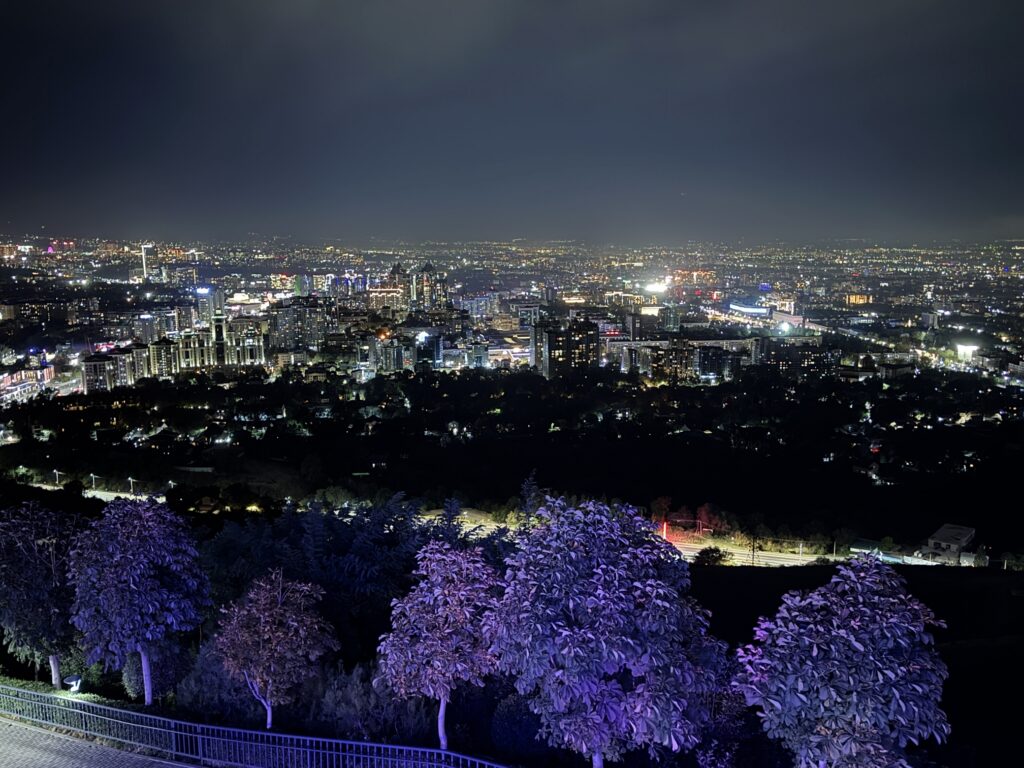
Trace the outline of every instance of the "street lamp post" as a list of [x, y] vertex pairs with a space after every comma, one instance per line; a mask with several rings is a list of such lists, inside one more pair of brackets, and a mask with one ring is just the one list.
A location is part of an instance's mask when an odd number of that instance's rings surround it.
[[60, 476], [61, 472], [58, 470], [54, 469], [53, 471], [55, 476], [55, 485], [59, 486], [60, 484]]
[[96, 481], [98, 477], [98, 476], [93, 473], [90, 473], [90, 477], [92, 482], [92, 490], [96, 491]]
[[130, 485], [130, 495], [135, 495], [134, 488], [134, 482], [135, 482], [134, 478], [128, 477], [128, 481]]

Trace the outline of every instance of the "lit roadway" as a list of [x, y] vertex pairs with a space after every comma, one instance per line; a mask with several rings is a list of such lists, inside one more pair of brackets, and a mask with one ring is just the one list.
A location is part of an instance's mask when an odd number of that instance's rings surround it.
[[[131, 494], [126, 491], [115, 492], [97, 489], [92, 489], [87, 487], [83, 489], [83, 496], [90, 498], [96, 498], [107, 502], [112, 501], [118, 498], [127, 498], [144, 499], [152, 497], [159, 501], [163, 502], [166, 498], [161, 494], [149, 494], [141, 493]], [[62, 490], [62, 487], [51, 483], [34, 482], [28, 484], [38, 488], [53, 491]]]
[[[756, 551], [751, 559], [751, 550], [739, 547], [726, 541], [708, 538], [701, 541], [678, 541], [672, 542], [687, 560], [692, 560], [699, 551], [708, 547], [716, 547], [731, 555], [728, 565], [785, 566], [806, 565], [817, 559], [820, 555]], [[489, 533], [501, 526], [493, 521], [489, 514], [477, 510], [463, 509], [463, 517], [470, 528], [478, 528], [482, 534]], [[440, 510], [425, 510], [424, 515], [429, 517], [438, 515]]]
[[803, 555], [792, 553], [784, 553], [760, 551], [755, 551], [752, 559], [750, 550], [712, 539], [708, 539], [700, 542], [672, 542], [687, 560], [692, 560], [699, 551], [708, 547], [716, 547], [731, 555], [728, 565], [783, 566], [805, 565], [817, 559], [820, 555]]

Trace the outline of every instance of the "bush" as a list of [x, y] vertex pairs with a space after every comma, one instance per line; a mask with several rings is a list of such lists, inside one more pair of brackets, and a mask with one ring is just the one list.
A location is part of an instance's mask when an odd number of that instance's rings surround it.
[[697, 566], [713, 566], [722, 565], [732, 559], [732, 554], [721, 549], [715, 546], [710, 546], [702, 549], [697, 553], [692, 563]]
[[421, 698], [399, 701], [385, 686], [373, 686], [374, 672], [369, 666], [360, 664], [347, 673], [341, 668], [326, 674], [323, 694], [313, 718], [338, 737], [356, 740], [409, 743], [431, 743], [436, 713], [427, 701]]
[[73, 675], [80, 675], [82, 679], [81, 691], [95, 690], [103, 687], [108, 689], [116, 678], [116, 673], [105, 673], [102, 662], [90, 665], [86, 663], [85, 652], [76, 644], [72, 649], [61, 657], [61, 674], [63, 678]]
[[499, 525], [503, 525], [509, 522], [509, 518], [510, 516], [508, 508], [504, 507], [496, 507], [491, 510], [490, 515], [493, 521]]
[[251, 695], [244, 683], [231, 679], [223, 665], [211, 639], [202, 644], [189, 673], [178, 683], [176, 691], [176, 704], [183, 710], [206, 719], [228, 723], [237, 726], [260, 726], [263, 720], [262, 708]]
[[68, 690], [56, 691], [49, 682], [31, 681], [0, 675], [0, 685], [12, 687], [23, 690], [66, 698], [122, 709], [136, 711], [142, 708], [138, 705], [86, 692], [72, 694]]
[[[188, 649], [173, 641], [156, 644], [151, 651], [152, 692], [154, 699], [161, 699], [172, 693], [177, 685], [191, 669], [193, 661], [192, 656]], [[134, 700], [142, 698], [144, 694], [144, 688], [140, 655], [135, 653], [128, 657], [122, 669], [122, 684], [129, 697]]]

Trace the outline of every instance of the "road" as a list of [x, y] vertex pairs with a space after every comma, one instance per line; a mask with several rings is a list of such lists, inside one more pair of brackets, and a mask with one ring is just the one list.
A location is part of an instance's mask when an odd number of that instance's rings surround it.
[[[754, 553], [753, 560], [749, 549], [741, 548], [723, 540], [709, 538], [699, 541], [689, 542], [673, 541], [686, 560], [692, 560], [699, 551], [708, 547], [717, 547], [733, 556], [728, 564], [780, 567], [787, 566], [806, 565], [817, 559], [820, 555], [806, 555], [758, 551]], [[488, 533], [499, 527], [489, 514], [478, 510], [463, 509], [463, 517], [469, 527], [477, 527], [484, 533]], [[441, 510], [424, 510], [424, 516], [436, 516]]]
[[0, 719], [0, 768], [165, 768], [179, 764], [140, 756], [113, 748], [98, 745], [86, 740], [57, 734], [38, 728], [14, 723]]
[[772, 566], [774, 567], [783, 566], [805, 565], [817, 559], [819, 555], [805, 555], [760, 551], [754, 552], [752, 559], [750, 549], [742, 549], [714, 539], [707, 539], [701, 542], [674, 542], [676, 546], [687, 560], [692, 560], [699, 551], [708, 547], [717, 547], [732, 556], [728, 564], [739, 565]]
[[[90, 498], [96, 498], [108, 502], [118, 498], [130, 498], [141, 499], [148, 498], [152, 495], [138, 493], [133, 495], [126, 492], [115, 492], [96, 489], [84, 488], [83, 495]], [[28, 484], [38, 488], [54, 491], [57, 490], [62, 490], [62, 487], [49, 483], [42, 483], [37, 482]], [[158, 501], [164, 502], [165, 498], [162, 494], [153, 494], [152, 496]]]

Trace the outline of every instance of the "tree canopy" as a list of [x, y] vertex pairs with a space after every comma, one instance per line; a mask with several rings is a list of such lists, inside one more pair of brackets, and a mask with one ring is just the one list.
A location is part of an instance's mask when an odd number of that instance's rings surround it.
[[686, 595], [689, 588], [688, 569], [677, 550], [654, 534], [653, 526], [632, 507], [589, 502], [572, 507], [563, 500], [550, 500], [537, 511], [537, 524], [522, 535], [519, 551], [507, 559], [504, 596], [486, 622], [500, 670], [513, 676], [516, 687], [539, 717], [549, 742], [588, 755], [595, 766], [639, 747], [685, 750], [695, 745], [708, 714], [706, 701], [715, 684], [715, 670], [719, 668], [724, 646], [708, 636], [708, 614]]
[[54, 687], [60, 688], [59, 655], [69, 649], [73, 642], [73, 631], [69, 611], [72, 600], [72, 589], [68, 581], [68, 556], [75, 535], [81, 524], [77, 515], [57, 513], [34, 501], [0, 510], [0, 623], [8, 649], [20, 660], [38, 662], [49, 656]]
[[316, 662], [327, 652], [339, 648], [333, 636], [333, 628], [316, 613], [315, 606], [324, 593], [317, 585], [287, 580], [280, 569], [276, 569], [253, 583], [244, 597], [222, 610], [224, 615], [217, 641], [217, 648], [229, 673], [237, 679], [244, 681], [249, 691], [265, 708], [267, 729], [273, 726], [273, 706], [290, 702], [296, 687], [316, 673]]
[[733, 683], [751, 705], [757, 707], [768, 735], [783, 742], [795, 755], [798, 768], [867, 768], [871, 766], [906, 766], [903, 749], [931, 736], [942, 742], [950, 730], [939, 702], [947, 671], [934, 646], [928, 626], [944, 626], [927, 607], [907, 593], [904, 581], [893, 569], [872, 556], [861, 556], [841, 565], [829, 583], [811, 592], [788, 592], [774, 618], [759, 620], [753, 643], [738, 649], [741, 668]]
[[418, 554], [415, 574], [420, 580], [409, 595], [392, 602], [392, 632], [382, 637], [379, 649], [381, 677], [400, 698], [419, 694], [439, 701], [438, 732], [441, 749], [448, 749], [444, 713], [454, 688], [462, 682], [482, 687], [484, 676], [494, 669], [495, 661], [483, 636], [483, 618], [496, 604], [496, 574], [484, 561], [480, 548], [457, 550], [444, 541], [427, 544]]
[[130, 653], [140, 652], [147, 705], [152, 703], [149, 649], [171, 633], [189, 631], [202, 621], [202, 609], [208, 604], [208, 580], [200, 566], [196, 547], [184, 522], [164, 505], [152, 499], [140, 500], [117, 499], [106, 506], [100, 519], [93, 522], [79, 537], [71, 555], [69, 575], [75, 591], [71, 621], [81, 633], [81, 643], [89, 663], [101, 661], [108, 667], [121, 668]]

